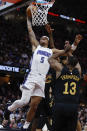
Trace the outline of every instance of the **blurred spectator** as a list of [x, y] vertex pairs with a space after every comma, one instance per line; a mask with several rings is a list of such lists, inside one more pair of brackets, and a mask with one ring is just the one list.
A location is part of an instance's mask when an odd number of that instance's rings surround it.
[[9, 124], [8, 120], [3, 119], [5, 120], [2, 121], [2, 126], [5, 128], [9, 128]]
[[[20, 85], [16, 85], [15, 87], [15, 83], [17, 83], [16, 81], [11, 85], [6, 84], [8, 85], [5, 84], [5, 88], [6, 87], [5, 89], [3, 85], [4, 91], [3, 95], [2, 92], [1, 88], [0, 87], [0, 91], [2, 95], [0, 95], [0, 128], [18, 128], [20, 129], [23, 125], [25, 121], [26, 112], [29, 107], [27, 106], [26, 106], [23, 108], [22, 109], [20, 108], [15, 111], [12, 112], [9, 117], [9, 121], [7, 121], [4, 119], [4, 115], [5, 109], [7, 105], [8, 102], [13, 102], [18, 98], [20, 98], [20, 93], [21, 93], [18, 86]], [[18, 82], [19, 84], [20, 79]]]
[[4, 113], [2, 109], [2, 104], [0, 104], [0, 125], [3, 119], [3, 113]]
[[25, 120], [23, 119], [22, 118], [20, 122], [19, 120], [17, 127], [18, 126], [19, 129], [23, 127]]
[[[16, 122], [14, 118], [12, 118], [11, 120], [10, 118], [10, 123], [9, 127], [12, 128], [14, 127], [15, 122]], [[17, 129], [17, 126], [16, 127]]]

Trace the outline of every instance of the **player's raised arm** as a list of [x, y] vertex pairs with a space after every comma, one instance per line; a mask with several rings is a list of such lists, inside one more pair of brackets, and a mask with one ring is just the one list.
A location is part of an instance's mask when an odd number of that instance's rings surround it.
[[35, 34], [32, 28], [31, 22], [29, 14], [30, 8], [28, 7], [26, 12], [27, 14], [27, 25], [29, 36], [30, 41], [33, 47], [34, 45], [35, 49], [39, 44], [39, 43], [36, 38]]
[[71, 52], [75, 51], [78, 45], [83, 38], [82, 35], [78, 34], [79, 35], [76, 35], [75, 39], [71, 47]]
[[[76, 35], [75, 39], [72, 45], [71, 44], [71, 49], [67, 54], [68, 56], [72, 56], [72, 54], [76, 49], [78, 45], [82, 39], [83, 38], [82, 35], [78, 34], [79, 35]], [[66, 40], [65, 42], [65, 46], [64, 47], [68, 44], [69, 44], [69, 41]]]
[[49, 42], [50, 48], [55, 48], [53, 37], [53, 32], [54, 28], [53, 30], [49, 24], [47, 24], [46, 23], [45, 28], [47, 31], [49, 35]]

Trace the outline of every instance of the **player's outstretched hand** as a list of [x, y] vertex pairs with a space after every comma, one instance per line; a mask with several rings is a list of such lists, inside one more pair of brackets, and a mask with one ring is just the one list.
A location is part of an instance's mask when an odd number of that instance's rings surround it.
[[32, 3], [30, 3], [26, 10], [27, 17], [30, 18], [32, 17], [31, 8], [32, 10]]
[[55, 30], [51, 28], [50, 24], [46, 24], [45, 27], [45, 28], [50, 35], [51, 33]]
[[74, 42], [75, 45], [77, 46], [83, 38], [82, 35], [78, 34], [79, 35], [76, 35]]

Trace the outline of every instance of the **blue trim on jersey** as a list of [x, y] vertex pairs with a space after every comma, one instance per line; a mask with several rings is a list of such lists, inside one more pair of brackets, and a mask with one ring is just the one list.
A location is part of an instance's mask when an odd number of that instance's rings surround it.
[[24, 79], [23, 84], [27, 81], [28, 76], [30, 73], [30, 71], [25, 75]]
[[28, 90], [30, 90], [25, 86], [23, 84], [22, 88]]
[[29, 65], [30, 70], [29, 71], [25, 76], [24, 78], [23, 85], [27, 80], [29, 73], [30, 75], [31, 68], [33, 57], [33, 55], [32, 55]]
[[51, 53], [49, 53], [46, 51], [39, 50], [38, 49], [37, 54], [43, 55], [48, 57], [51, 56]]
[[32, 55], [29, 66], [30, 68], [31, 71], [32, 59], [33, 61], [33, 56]]

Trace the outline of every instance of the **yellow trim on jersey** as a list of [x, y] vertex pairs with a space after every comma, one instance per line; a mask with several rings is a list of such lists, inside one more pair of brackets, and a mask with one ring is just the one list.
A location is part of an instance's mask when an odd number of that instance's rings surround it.
[[60, 78], [63, 80], [67, 79], [65, 80], [69, 79], [72, 79], [76, 81], [79, 81], [81, 79], [75, 75], [62, 75]]

